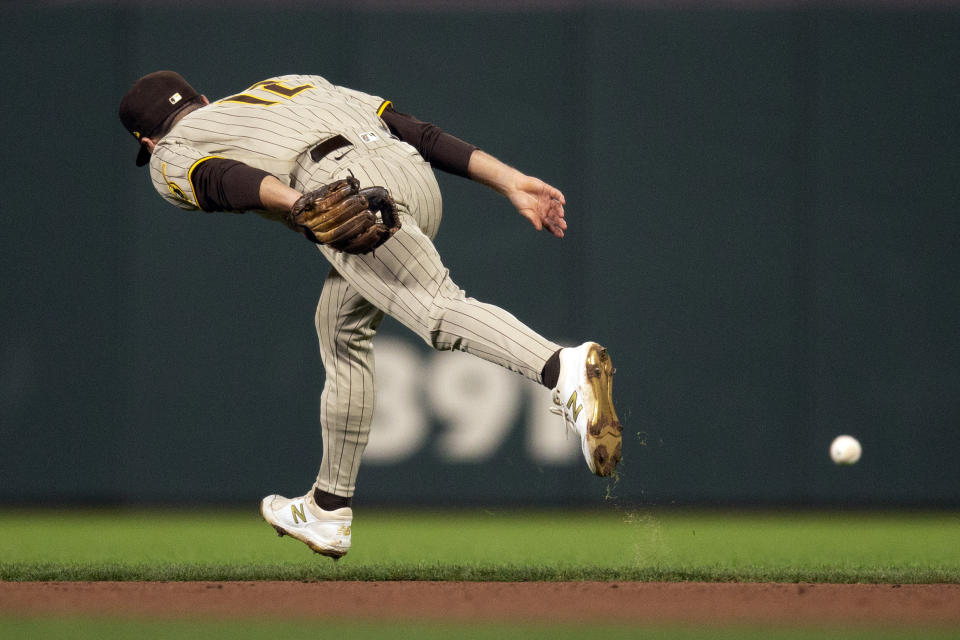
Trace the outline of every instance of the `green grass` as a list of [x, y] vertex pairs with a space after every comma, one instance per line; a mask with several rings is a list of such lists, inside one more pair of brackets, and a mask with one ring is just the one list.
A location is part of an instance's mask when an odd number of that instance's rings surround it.
[[7, 580], [411, 580], [663, 580], [914, 583], [960, 582], [960, 513], [750, 512], [609, 509], [600, 511], [460, 510], [451, 512], [358, 510], [354, 520], [353, 551], [338, 563], [312, 554], [298, 541], [277, 538], [254, 509], [243, 511], [113, 509], [109, 510], [0, 510], [0, 579]]

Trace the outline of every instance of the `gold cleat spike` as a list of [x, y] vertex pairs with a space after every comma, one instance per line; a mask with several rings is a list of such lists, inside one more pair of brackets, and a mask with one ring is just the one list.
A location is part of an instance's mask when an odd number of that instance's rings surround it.
[[586, 377], [592, 391], [594, 402], [593, 413], [588, 417], [587, 428], [587, 439], [595, 466], [595, 474], [602, 477], [611, 476], [617, 464], [622, 458], [622, 427], [614, 409], [612, 397], [612, 377], [615, 370], [607, 350], [595, 344], [588, 350], [586, 361]]

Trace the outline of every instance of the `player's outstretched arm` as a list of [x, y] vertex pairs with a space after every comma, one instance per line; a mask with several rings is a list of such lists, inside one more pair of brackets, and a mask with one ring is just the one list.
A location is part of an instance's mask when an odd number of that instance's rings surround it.
[[519, 213], [528, 219], [538, 231], [545, 228], [556, 237], [562, 238], [567, 227], [564, 217], [565, 198], [559, 190], [537, 178], [525, 174], [505, 164], [489, 154], [477, 149], [470, 157], [468, 171], [470, 178], [487, 186], [506, 196], [517, 209]]

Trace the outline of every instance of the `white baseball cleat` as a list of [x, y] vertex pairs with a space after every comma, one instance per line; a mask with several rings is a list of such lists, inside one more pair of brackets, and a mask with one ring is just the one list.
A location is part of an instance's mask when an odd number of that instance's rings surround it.
[[277, 495], [269, 495], [262, 500], [260, 509], [263, 517], [277, 532], [279, 536], [288, 535], [304, 543], [315, 552], [338, 560], [350, 550], [351, 542], [352, 508], [345, 507], [331, 511], [325, 511], [315, 504], [312, 491], [299, 498], [290, 499]]
[[622, 427], [617, 417], [612, 400], [612, 377], [615, 370], [607, 350], [595, 342], [587, 342], [577, 347], [565, 348], [560, 351], [560, 372], [557, 387], [552, 390], [552, 396], [555, 406], [550, 410], [563, 416], [566, 424], [580, 436], [583, 454], [591, 472], [599, 476], [610, 476], [621, 459], [622, 439]]

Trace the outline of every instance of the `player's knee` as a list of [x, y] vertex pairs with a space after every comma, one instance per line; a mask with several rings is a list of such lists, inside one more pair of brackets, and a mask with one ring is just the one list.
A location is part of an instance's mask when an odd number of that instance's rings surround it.
[[425, 342], [435, 349], [440, 351], [455, 350], [462, 350], [464, 339], [456, 334], [456, 329], [447, 324], [446, 319], [451, 310], [463, 312], [462, 303], [466, 298], [466, 294], [447, 278], [446, 282], [438, 288], [431, 300], [427, 317], [429, 320], [426, 333], [421, 334]]
[[437, 329], [430, 333], [428, 343], [436, 350], [442, 351], [457, 350], [462, 350], [463, 338], [452, 336]]

